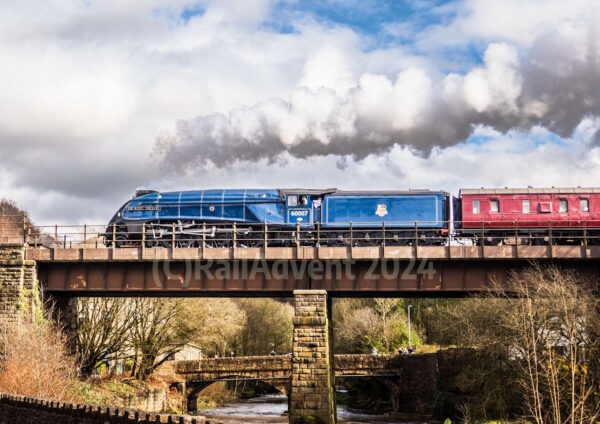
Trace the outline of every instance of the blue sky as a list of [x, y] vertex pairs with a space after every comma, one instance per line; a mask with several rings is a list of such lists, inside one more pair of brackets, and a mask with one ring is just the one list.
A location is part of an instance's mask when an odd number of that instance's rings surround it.
[[346, 26], [358, 32], [372, 36], [382, 41], [387, 40], [384, 30], [386, 25], [409, 21], [418, 28], [435, 23], [439, 21], [439, 16], [430, 12], [435, 4], [430, 7], [423, 7], [416, 2], [406, 1], [327, 1], [307, 0], [309, 1], [289, 2], [284, 1], [279, 3], [272, 13], [271, 22], [274, 28], [291, 28], [291, 23], [288, 16], [298, 14], [308, 14], [324, 22]]
[[463, 186], [600, 185], [600, 152], [595, 142], [600, 125], [600, 97], [597, 88], [600, 72], [594, 59], [599, 40], [600, 6], [596, 0], [531, 0], [390, 1], [162, 0], [101, 1], [57, 0], [23, 0], [0, 3], [0, 98], [12, 99], [0, 105], [0, 196], [13, 198], [42, 223], [103, 222], [140, 186], [162, 189], [299, 186], [357, 189], [424, 187], [456, 191]]
[[[375, 1], [371, 0], [359, 1], [341, 1], [335, 0], [329, 1], [307, 0], [298, 2], [285, 1], [279, 2], [272, 14], [272, 21], [274, 25], [283, 23], [278, 18], [296, 14], [309, 14], [322, 21], [346, 26], [358, 32], [372, 36], [383, 42], [388, 42], [389, 38], [385, 33], [386, 25], [405, 22], [410, 22], [413, 27], [418, 30], [430, 25], [441, 22], [443, 18], [447, 18], [446, 14], [442, 13], [439, 6], [450, 4], [450, 1], [408, 1], [404, 0], [390, 1]], [[289, 20], [287, 24], [291, 26]]]
[[[403, 22], [410, 22], [417, 30], [433, 24], [440, 23], [451, 18], [451, 6], [453, 2], [449, 0], [424, 0], [420, 1], [400, 0], [388, 0], [376, 1], [372, 0], [354, 1], [331, 0], [327, 1], [311, 0], [296, 1], [282, 0], [274, 3], [268, 22], [271, 28], [284, 32], [293, 31], [293, 19], [299, 15], [309, 15], [328, 24], [344, 25], [358, 32], [387, 40], [384, 34], [386, 25]], [[204, 14], [205, 9], [201, 4], [186, 6], [181, 13], [181, 17], [185, 20]]]
[[[324, 1], [314, 0], [282, 0], [271, 2], [269, 13], [265, 15], [261, 27], [267, 30], [283, 34], [296, 33], [300, 31], [299, 26], [308, 19], [315, 20], [325, 27], [339, 26], [349, 29], [362, 37], [364, 51], [372, 51], [381, 49], [402, 47], [417, 55], [437, 56], [439, 61], [446, 66], [441, 71], [463, 71], [474, 65], [482, 63], [482, 55], [488, 45], [479, 40], [446, 48], [435, 52], [425, 51], [415, 42], [423, 31], [435, 26], [442, 26], [456, 18], [458, 7], [463, 2], [448, 0], [372, 0], [356, 1], [328, 0]], [[184, 22], [202, 17], [207, 9], [201, 4], [191, 4], [182, 9], [180, 16]]]

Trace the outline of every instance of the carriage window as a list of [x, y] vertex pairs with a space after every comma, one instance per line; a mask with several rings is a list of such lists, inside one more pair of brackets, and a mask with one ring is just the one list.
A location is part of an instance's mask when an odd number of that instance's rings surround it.
[[296, 195], [289, 195], [288, 198], [288, 206], [297, 206], [298, 204], [298, 196]]
[[522, 203], [522, 212], [525, 213], [530, 213], [530, 201], [528, 200], [523, 200]]
[[490, 203], [490, 212], [494, 213], [498, 213], [499, 211], [499, 200], [491, 200]]
[[560, 213], [564, 213], [568, 211], [568, 204], [566, 199], [559, 199], [559, 211]]
[[583, 212], [589, 212], [589, 199], [580, 199], [580, 211]]
[[473, 214], [479, 214], [480, 212], [480, 201], [478, 200], [474, 200], [473, 203]]

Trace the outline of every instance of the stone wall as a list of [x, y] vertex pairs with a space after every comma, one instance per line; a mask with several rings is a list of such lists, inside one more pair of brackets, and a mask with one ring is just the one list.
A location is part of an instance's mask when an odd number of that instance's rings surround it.
[[202, 424], [221, 424], [222, 422], [207, 419], [201, 416], [158, 414], [148, 413], [121, 408], [75, 404], [4, 394], [0, 394], [0, 424], [26, 424], [41, 423], [72, 424], [139, 423], [161, 423]]
[[13, 324], [19, 320], [19, 309], [24, 301], [28, 301], [34, 287], [37, 283], [36, 266], [34, 261], [25, 260], [25, 252], [23, 244], [0, 244], [0, 326]]
[[330, 305], [326, 291], [322, 290], [294, 290], [295, 308], [293, 338], [292, 376], [289, 413], [291, 424], [300, 423], [336, 423], [336, 412], [334, 391], [333, 356], [332, 347]]
[[147, 412], [156, 413], [165, 411], [167, 406], [167, 391], [163, 388], [146, 389], [145, 393], [134, 395], [130, 395], [126, 398], [124, 403], [127, 408], [143, 410]]
[[398, 378], [386, 379], [386, 383], [391, 389], [393, 407], [396, 412], [432, 415], [441, 420], [449, 416], [457, 417], [458, 409], [468, 396], [475, 395], [472, 385], [468, 384], [461, 375], [473, 355], [473, 351], [466, 349], [445, 349], [435, 353], [415, 355], [404, 355], [395, 357], [393, 361], [397, 361], [400, 374]]
[[384, 379], [392, 393], [392, 402], [394, 411], [398, 412], [414, 414], [429, 415], [433, 413], [436, 389], [437, 371], [437, 354], [424, 354], [420, 355], [404, 355], [395, 357], [392, 362], [398, 363], [397, 369], [401, 372], [397, 378]]

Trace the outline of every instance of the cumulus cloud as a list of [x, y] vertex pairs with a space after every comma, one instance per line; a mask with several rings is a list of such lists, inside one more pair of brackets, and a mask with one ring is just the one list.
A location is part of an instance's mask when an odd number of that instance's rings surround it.
[[[424, 16], [388, 16], [379, 9], [377, 18], [387, 22], [366, 29], [319, 14], [299, 3], [273, 0], [148, 0], [89, 2], [57, 0], [23, 0], [0, 4], [0, 128], [0, 196], [10, 196], [29, 209], [38, 222], [106, 221], [138, 185], [162, 189], [265, 186], [341, 186], [347, 188], [383, 188], [424, 187], [453, 189], [465, 185], [531, 184], [528, 162], [547, 161], [553, 166], [536, 168], [541, 184], [562, 172], [567, 185], [596, 174], [595, 118], [598, 114], [598, 7], [595, 0], [572, 0], [566, 8], [562, 0], [505, 1], [461, 0], [437, 7], [417, 9]], [[350, 15], [371, 13], [365, 2], [330, 2], [331, 7], [356, 7]], [[496, 177], [479, 161], [492, 161], [498, 170]], [[566, 172], [575, 163], [581, 171]], [[582, 121], [592, 128], [582, 132]]]

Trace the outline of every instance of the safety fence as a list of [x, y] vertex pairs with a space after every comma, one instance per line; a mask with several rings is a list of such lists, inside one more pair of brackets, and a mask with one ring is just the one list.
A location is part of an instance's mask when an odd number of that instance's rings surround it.
[[155, 223], [120, 225], [32, 225], [24, 215], [0, 216], [0, 243], [24, 243], [33, 248], [110, 248], [155, 247], [177, 247], [181, 248], [216, 247], [227, 248], [295, 246], [434, 246], [463, 245], [467, 246], [524, 245], [600, 245], [600, 222], [575, 221], [567, 222], [535, 222], [525, 223], [500, 221], [408, 222], [397, 222], [392, 225], [384, 223], [367, 228], [351, 224], [346, 228], [324, 228], [318, 223], [310, 227], [298, 225], [291, 227], [271, 224], [251, 225], [244, 223], [198, 223], [193, 221], [169, 223]]

